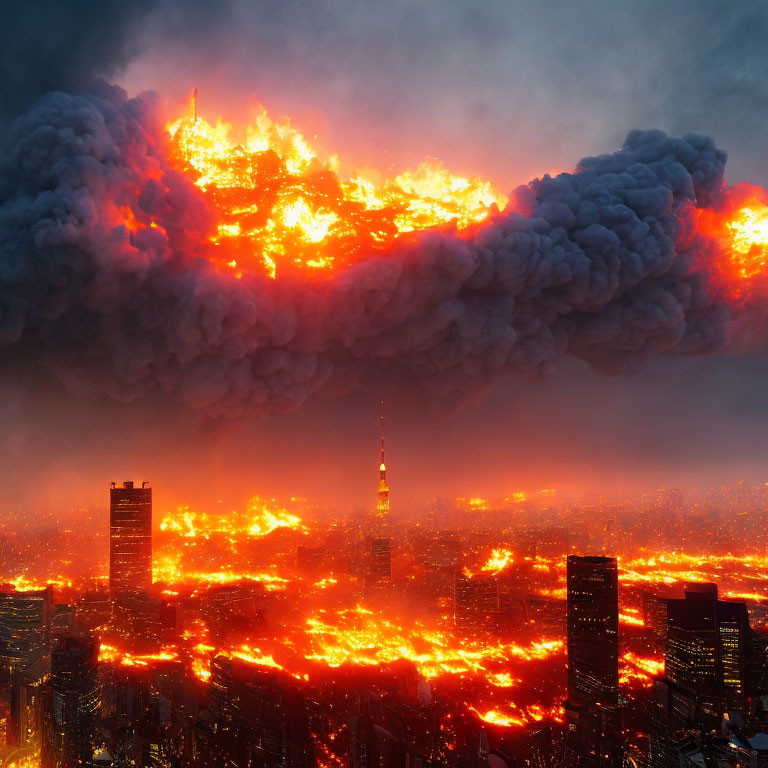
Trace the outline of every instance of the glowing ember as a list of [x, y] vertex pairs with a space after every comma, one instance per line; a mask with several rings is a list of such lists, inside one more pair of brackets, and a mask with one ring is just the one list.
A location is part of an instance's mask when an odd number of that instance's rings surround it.
[[187, 117], [170, 122], [168, 129], [179, 168], [193, 177], [196, 185], [206, 193], [218, 214], [218, 229], [212, 240], [222, 251], [222, 261], [238, 274], [258, 262], [272, 278], [287, 267], [325, 268], [354, 261], [360, 255], [368, 255], [407, 233], [451, 223], [461, 229], [487, 218], [491, 212], [505, 207], [507, 198], [495, 191], [489, 181], [454, 176], [437, 161], [425, 162], [415, 170], [378, 183], [362, 176], [342, 180], [338, 175], [338, 161], [334, 156], [322, 162], [313, 148], [287, 121], [273, 122], [263, 108], [258, 110], [242, 141], [233, 140], [230, 126], [219, 120], [214, 126], [197, 116], [194, 106]]

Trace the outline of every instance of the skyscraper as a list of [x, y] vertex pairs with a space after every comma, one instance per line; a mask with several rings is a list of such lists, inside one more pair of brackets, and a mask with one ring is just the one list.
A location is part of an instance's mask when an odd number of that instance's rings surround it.
[[45, 666], [43, 657], [46, 653], [50, 630], [51, 612], [53, 601], [52, 590], [48, 588], [41, 590], [0, 593], [0, 661], [13, 673], [19, 675], [28, 682], [43, 676]]
[[618, 666], [618, 584], [616, 558], [567, 556], [567, 640], [568, 662], [568, 699], [565, 706], [574, 765], [612, 767], [621, 765], [621, 715], [619, 707]]
[[762, 700], [768, 679], [765, 660], [768, 652], [768, 640], [751, 630], [746, 603], [719, 600], [717, 585], [712, 583], [690, 583], [685, 585], [684, 599], [667, 599], [668, 624], [665, 657], [665, 678], [656, 682], [656, 699], [651, 732], [652, 766], [660, 768], [678, 765], [676, 750], [692, 729], [717, 730], [721, 725], [723, 716], [749, 719], [762, 709]]
[[152, 583], [152, 542], [151, 538], [152, 516], [152, 491], [147, 482], [139, 488], [134, 486], [134, 482], [124, 482], [122, 488], [118, 488], [115, 483], [111, 483], [110, 496], [110, 591], [113, 598], [122, 593], [148, 591]]
[[95, 642], [70, 637], [62, 640], [60, 646], [52, 652], [49, 696], [45, 706], [42, 765], [60, 768], [72, 768], [91, 765], [95, 747], [98, 739], [100, 696], [97, 678], [97, 646]]
[[51, 587], [41, 590], [0, 593], [0, 664], [10, 675], [11, 712], [7, 737], [8, 743], [24, 746], [37, 730], [39, 723], [39, 697], [40, 685], [49, 669], [49, 643], [53, 597]]
[[666, 676], [675, 683], [695, 690], [701, 712], [717, 718], [727, 709], [742, 710], [747, 692], [747, 657], [752, 633], [745, 603], [718, 600], [718, 587], [714, 584], [686, 584], [684, 599], [668, 600], [668, 630], [665, 660]]
[[390, 510], [389, 488], [386, 478], [386, 470], [384, 450], [384, 421], [383, 400], [380, 404], [381, 446], [381, 450], [379, 472], [378, 501], [377, 500], [376, 514], [377, 518], [384, 520], [388, 519]]
[[218, 744], [226, 761], [222, 760], [221, 764], [241, 766], [282, 766], [286, 768], [308, 768], [315, 763], [306, 713], [307, 708], [299, 690], [278, 672], [235, 659], [218, 656], [211, 663], [211, 691], [210, 710], [214, 718]]

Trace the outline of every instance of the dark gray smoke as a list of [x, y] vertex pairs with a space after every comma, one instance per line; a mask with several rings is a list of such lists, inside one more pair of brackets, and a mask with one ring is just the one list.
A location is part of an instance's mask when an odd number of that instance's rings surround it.
[[0, 83], [0, 125], [5, 125], [35, 99], [54, 88], [73, 90], [89, 85], [94, 75], [109, 75], [126, 62], [136, 51], [140, 25], [150, 10], [157, 4], [157, 0], [137, 0], [127, 3], [113, 3], [96, 0], [72, 0], [68, 2], [57, 0], [11, 0], [3, 4], [2, 23], [0, 27], [0, 69], [3, 73]]
[[[318, 389], [348, 390], [365, 377], [393, 372], [447, 400], [468, 395], [502, 374], [543, 375], [564, 353], [582, 358], [602, 370], [625, 371], [654, 353], [714, 353], [728, 343], [730, 312], [709, 285], [712, 244], [695, 233], [695, 205], [710, 205], [722, 187], [726, 156], [709, 138], [693, 135], [677, 140], [656, 131], [633, 131], [617, 153], [583, 160], [574, 173], [536, 181], [515, 191], [510, 209], [468, 241], [446, 234], [425, 234], [417, 244], [354, 264], [327, 281], [306, 284], [219, 273], [204, 256], [214, 220], [197, 188], [167, 166], [163, 132], [150, 96], [128, 100], [122, 90], [105, 86], [97, 93], [75, 96], [57, 91], [37, 102], [10, 130], [0, 181], [0, 345], [5, 362], [45, 367], [72, 390], [128, 400], [160, 390], [212, 415], [293, 409]], [[133, 232], [122, 225], [128, 207], [141, 226]], [[151, 216], [163, 229], [147, 227]]]

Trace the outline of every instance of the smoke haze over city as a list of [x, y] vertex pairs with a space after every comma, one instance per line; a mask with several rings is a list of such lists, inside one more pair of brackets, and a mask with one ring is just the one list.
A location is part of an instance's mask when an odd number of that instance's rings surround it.
[[[276, 115], [285, 114], [321, 147], [342, 152], [342, 163], [402, 170], [434, 155], [458, 173], [485, 176], [504, 192], [541, 174], [572, 170], [578, 158], [618, 148], [630, 128], [643, 127], [710, 135], [728, 152], [727, 181], [765, 182], [768, 177], [761, 127], [767, 109], [760, 42], [767, 21], [758, 4], [746, 4], [727, 14], [722, 4], [707, 3], [692, 16], [685, 3], [672, 9], [652, 2], [621, 9], [597, 4], [577, 11], [564, 4], [486, 4], [479, 11], [459, 3], [430, 13], [405, 3], [354, 14], [341, 2], [324, 2], [303, 10], [230, 3], [214, 12], [204, 3], [182, 9], [171, 2], [61, 19], [51, 10], [41, 28], [28, 28], [22, 12], [6, 30], [9, 40], [56, 33], [56, 23], [72, 23], [81, 40], [78, 57], [62, 52], [27, 62], [3, 85], [6, 123], [47, 89], [82, 88], [95, 77], [106, 76], [134, 93], [149, 88], [176, 104], [197, 86], [202, 115], [244, 119], [257, 99]], [[87, 502], [96, 477], [119, 475], [127, 459], [134, 474], [151, 475], [175, 496], [200, 468], [222, 488], [210, 495], [246, 498], [256, 487], [275, 496], [295, 493], [351, 505], [367, 504], [366, 454], [377, 398], [387, 396], [402, 498], [481, 493], [501, 497], [521, 486], [588, 488], [594, 477], [612, 477], [611, 484], [644, 487], [709, 481], [761, 480], [765, 409], [760, 387], [765, 356], [756, 346], [716, 356], [646, 360], [639, 372], [615, 378], [596, 375], [579, 361], [561, 361], [547, 380], [506, 377], [458, 412], [426, 408], [407, 382], [364, 384], [341, 399], [315, 396], [294, 414], [209, 419], [151, 395], [122, 406], [99, 396], [71, 397], [54, 381], [21, 381], [10, 361], [3, 384], [5, 503], [70, 500], [66, 485], [77, 485], [79, 501]], [[130, 437], [116, 445], [115, 430]]]
[[768, 458], [768, 7], [763, 2], [556, 0], [312, 0], [139, 0], [131, 3], [31, 0], [0, 12], [0, 768], [759, 768], [768, 764]]

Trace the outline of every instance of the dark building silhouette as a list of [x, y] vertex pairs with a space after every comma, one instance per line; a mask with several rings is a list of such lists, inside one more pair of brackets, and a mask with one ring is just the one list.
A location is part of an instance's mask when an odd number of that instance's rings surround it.
[[399, 768], [404, 762], [402, 754], [402, 746], [397, 737], [384, 727], [376, 723], [371, 715], [362, 713], [353, 717], [348, 724], [349, 744], [347, 765], [351, 768]]
[[152, 583], [152, 542], [151, 538], [152, 516], [152, 491], [147, 483], [142, 483], [142, 487], [134, 487], [134, 482], [124, 482], [121, 488], [112, 483], [110, 491], [110, 591], [113, 598], [122, 593], [149, 591]]
[[227, 766], [260, 766], [264, 768], [310, 768], [315, 762], [303, 699], [298, 691], [275, 671], [219, 656], [212, 662], [211, 689], [211, 711], [214, 717], [218, 747], [227, 759]]
[[41, 590], [1, 593], [0, 598], [0, 662], [10, 678], [10, 714], [6, 737], [9, 744], [24, 746], [36, 737], [40, 723], [39, 716], [39, 698], [41, 684], [49, 669], [51, 618], [53, 602], [52, 590], [48, 588]]
[[612, 768], [621, 766], [621, 712], [619, 706], [618, 663], [618, 579], [616, 558], [568, 556], [567, 561], [567, 640], [568, 662], [568, 699], [565, 705], [572, 765], [577, 766], [597, 766]]
[[686, 584], [684, 598], [667, 600], [668, 625], [665, 658], [665, 678], [656, 683], [656, 699], [651, 732], [651, 755], [653, 768], [678, 768], [678, 753], [692, 732], [708, 731], [719, 732], [724, 714], [754, 723], [760, 720], [768, 685], [766, 671], [766, 651], [768, 640], [756, 634], [750, 627], [747, 609], [745, 603], [719, 600], [716, 584]]
[[668, 624], [665, 659], [667, 676], [674, 684], [696, 691], [697, 704], [703, 714], [718, 717], [727, 709], [743, 710], [747, 688], [747, 658], [751, 632], [745, 603], [719, 600], [716, 584], [687, 584], [684, 599], [667, 601]]
[[51, 672], [47, 694], [44, 701], [44, 722], [41, 766], [45, 768], [73, 768], [77, 766], [90, 766], [98, 740], [100, 696], [97, 678], [98, 646], [96, 642], [69, 637], [62, 640], [59, 646], [53, 650], [51, 658]]
[[52, 590], [48, 588], [42, 590], [2, 593], [0, 597], [0, 660], [12, 672], [31, 680], [41, 677], [44, 671], [46, 653], [48, 649], [53, 601]]

